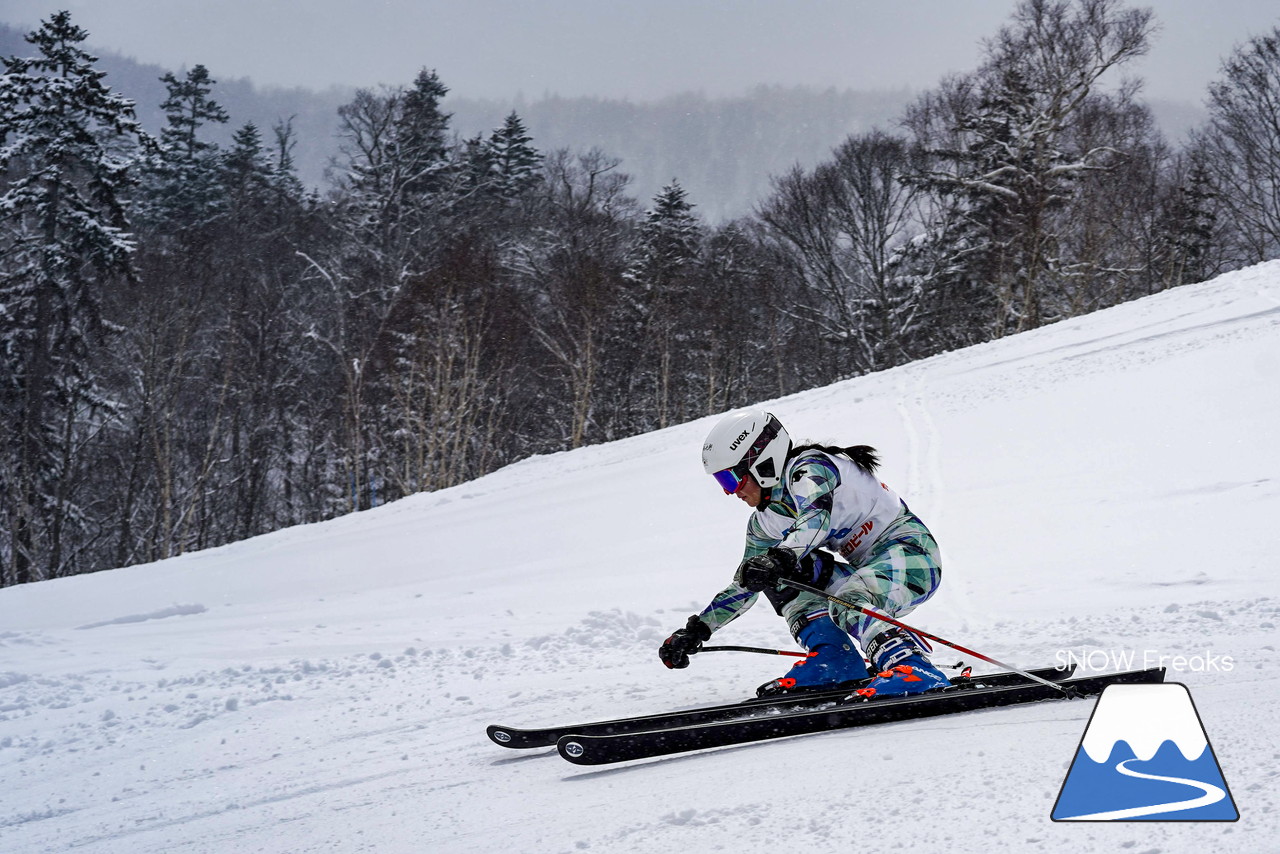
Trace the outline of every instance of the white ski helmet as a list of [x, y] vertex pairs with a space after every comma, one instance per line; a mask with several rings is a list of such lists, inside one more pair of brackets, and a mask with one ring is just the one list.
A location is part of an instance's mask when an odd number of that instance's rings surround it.
[[729, 413], [710, 431], [703, 445], [702, 458], [705, 472], [713, 475], [727, 494], [732, 494], [748, 472], [752, 475], [763, 489], [771, 488], [779, 482], [791, 444], [789, 435], [779, 420], [770, 413], [759, 409], [747, 409]]

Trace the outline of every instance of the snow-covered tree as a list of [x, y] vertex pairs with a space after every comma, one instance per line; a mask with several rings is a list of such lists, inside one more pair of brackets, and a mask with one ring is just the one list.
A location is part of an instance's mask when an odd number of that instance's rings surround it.
[[696, 260], [701, 236], [701, 227], [693, 212], [693, 205], [678, 181], [673, 180], [656, 195], [640, 229], [637, 249], [628, 273], [629, 278], [657, 291], [669, 289], [674, 281]]
[[408, 195], [417, 196], [439, 192], [448, 164], [450, 149], [448, 135], [450, 115], [442, 110], [441, 103], [449, 91], [434, 70], [422, 69], [401, 98], [396, 122], [395, 155], [404, 178], [404, 190]]
[[[907, 119], [921, 141], [951, 138], [952, 146], [930, 146], [933, 162], [916, 180], [925, 190], [952, 200], [944, 209], [944, 223], [934, 223], [927, 238], [940, 248], [939, 232], [946, 228], [952, 258], [934, 266], [953, 278], [982, 281], [997, 304], [990, 331], [997, 336], [1040, 326], [1056, 312], [1046, 310], [1046, 294], [1078, 272], [1061, 253], [1058, 212], [1073, 194], [1073, 185], [1084, 176], [1105, 168], [1116, 151], [1108, 146], [1076, 151], [1068, 145], [1067, 129], [1090, 98], [1103, 74], [1146, 52], [1152, 17], [1149, 9], [1125, 9], [1115, 0], [1022, 0], [1012, 19], [988, 45], [986, 63], [970, 80], [951, 84], [951, 93], [964, 92], [962, 111], [949, 112], [925, 97]], [[950, 129], [928, 128], [929, 121], [956, 121]]]
[[630, 204], [625, 191], [630, 178], [619, 170], [620, 161], [596, 151], [578, 155], [559, 149], [546, 158], [546, 180], [540, 184], [540, 222], [531, 239], [521, 243], [511, 262], [517, 293], [529, 305], [525, 321], [541, 351], [530, 354], [530, 363], [546, 365], [541, 372], [550, 379], [527, 390], [528, 423], [559, 425], [555, 435], [539, 437], [533, 441], [554, 441], [550, 448], [575, 448], [591, 440], [612, 438], [618, 412], [624, 410], [625, 384], [617, 381], [628, 363], [611, 345], [622, 338], [628, 352], [632, 338], [614, 335], [619, 318]]
[[1234, 240], [1234, 260], [1238, 263], [1254, 263], [1280, 256], [1280, 121], [1280, 26], [1252, 39], [1235, 50], [1223, 63], [1222, 77], [1211, 85], [1209, 95], [1210, 121], [1200, 135], [1199, 145], [1210, 155], [1205, 163], [1227, 215]]
[[1221, 243], [1219, 213], [1220, 200], [1201, 153], [1193, 150], [1187, 159], [1187, 164], [1165, 197], [1156, 224], [1154, 274], [1165, 288], [1207, 280], [1215, 271], [1214, 251]]
[[264, 146], [261, 132], [254, 123], [249, 122], [236, 131], [230, 148], [222, 160], [222, 181], [229, 196], [237, 198], [241, 206], [270, 195], [273, 169]]
[[99, 384], [100, 347], [114, 328], [102, 315], [103, 290], [111, 280], [130, 276], [133, 246], [122, 200], [130, 185], [130, 159], [142, 137], [131, 102], [108, 89], [94, 58], [80, 47], [87, 34], [59, 11], [26, 38], [38, 50], [37, 56], [3, 58], [6, 72], [0, 79], [0, 330], [0, 411], [4, 420], [2, 460], [6, 576], [12, 584], [65, 573], [75, 559], [65, 548], [84, 517], [77, 504], [84, 447], [112, 404]]
[[1105, 168], [1085, 171], [1069, 186], [1072, 191], [1053, 215], [1059, 255], [1066, 263], [1045, 293], [1044, 310], [1047, 319], [1083, 314], [1168, 287], [1168, 275], [1160, 269], [1161, 211], [1179, 181], [1174, 154], [1164, 139], [1149, 108], [1133, 98], [1133, 87], [1123, 84], [1112, 91], [1094, 93], [1079, 110], [1064, 138], [1064, 148], [1074, 151], [1112, 150], [1099, 160]]
[[423, 69], [410, 87], [391, 88], [380, 93], [360, 89], [350, 103], [339, 108], [342, 160], [339, 182], [365, 245], [378, 256], [377, 261], [392, 277], [408, 274], [430, 248], [439, 248], [431, 239], [433, 230], [428, 224], [448, 200], [444, 196], [451, 164], [447, 134], [450, 115], [441, 109], [441, 102], [448, 90], [433, 71]]
[[825, 350], [836, 372], [845, 375], [882, 369], [908, 360], [915, 347], [913, 338], [920, 313], [919, 291], [894, 268], [898, 250], [910, 236], [917, 189], [902, 179], [916, 167], [913, 153], [904, 140], [877, 132], [850, 137], [835, 150], [833, 159], [808, 172], [797, 167], [775, 182], [774, 192], [759, 212], [771, 238], [792, 262], [796, 275], [808, 291], [803, 302], [787, 308], [808, 326], [815, 355]]
[[684, 189], [674, 180], [659, 192], [639, 229], [638, 238], [624, 277], [631, 284], [627, 301], [633, 311], [634, 339], [641, 355], [636, 365], [639, 384], [653, 386], [645, 408], [652, 407], [659, 429], [673, 423], [685, 409], [683, 397], [688, 390], [687, 365], [677, 364], [677, 353], [690, 341], [698, 321], [689, 311], [695, 296], [702, 230]]
[[[696, 363], [703, 394], [687, 414], [691, 417], [715, 414], [765, 398], [786, 394], [793, 387], [785, 375], [793, 371], [811, 383], [832, 375], [824, 373], [812, 362], [808, 335], [812, 329], [794, 322], [792, 294], [786, 293], [787, 278], [777, 274], [777, 248], [746, 221], [729, 224], [713, 231], [704, 242], [699, 294], [693, 314], [701, 328], [685, 356]], [[799, 328], [805, 335], [796, 347], [793, 332]], [[791, 358], [791, 354], [804, 354], [799, 358]]]
[[485, 161], [488, 166], [492, 185], [497, 195], [506, 201], [517, 198], [542, 181], [542, 156], [532, 145], [532, 140], [518, 115], [514, 111], [507, 116], [502, 127], [495, 130], [485, 144]]
[[166, 115], [166, 124], [161, 133], [159, 149], [149, 158], [142, 179], [143, 183], [136, 214], [140, 224], [167, 231], [196, 229], [217, 214], [221, 204], [217, 146], [203, 138], [201, 131], [210, 123], [223, 124], [229, 119], [226, 111], [210, 97], [214, 83], [204, 65], [196, 65], [181, 79], [168, 72], [161, 79], [166, 86], [167, 98], [161, 105]]
[[448, 138], [449, 115], [440, 105], [448, 89], [434, 72], [423, 69], [410, 87], [396, 87], [378, 92], [359, 90], [352, 102], [340, 108], [341, 161], [335, 243], [324, 259], [313, 258], [313, 268], [331, 288], [336, 301], [318, 336], [338, 360], [338, 370], [345, 376], [345, 444], [355, 506], [369, 506], [369, 461], [383, 441], [374, 400], [389, 395], [381, 374], [394, 360], [397, 326], [414, 317], [413, 300], [429, 298], [430, 271], [443, 260], [454, 232], [451, 222], [455, 201], [455, 154]]

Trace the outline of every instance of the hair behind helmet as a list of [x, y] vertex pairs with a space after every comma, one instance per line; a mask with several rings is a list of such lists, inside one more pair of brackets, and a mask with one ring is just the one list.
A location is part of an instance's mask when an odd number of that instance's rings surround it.
[[797, 457], [807, 451], [816, 450], [831, 456], [845, 456], [854, 462], [861, 470], [870, 475], [874, 475], [879, 467], [880, 461], [879, 452], [873, 447], [866, 445], [860, 445], [845, 447], [840, 447], [815, 443], [809, 443], [795, 448], [788, 454], [787, 460]]

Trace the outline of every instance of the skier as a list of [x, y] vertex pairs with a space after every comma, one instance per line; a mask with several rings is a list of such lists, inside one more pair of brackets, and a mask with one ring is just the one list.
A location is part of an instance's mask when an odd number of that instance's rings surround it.
[[[810, 657], [798, 661], [786, 676], [768, 682], [756, 691], [761, 696], [846, 686], [867, 697], [918, 694], [950, 683], [930, 662], [921, 639], [897, 627], [779, 582], [789, 578], [892, 617], [904, 616], [933, 595], [941, 580], [940, 551], [930, 532], [899, 497], [875, 476], [879, 461], [876, 451], [868, 446], [841, 448], [812, 444], [795, 448], [781, 422], [767, 411], [748, 409], [727, 414], [709, 433], [702, 450], [704, 468], [725, 490], [755, 509], [747, 526], [745, 555], [730, 585], [661, 645], [658, 656], [668, 668], [683, 668], [711, 635], [749, 608], [762, 591]], [[875, 668], [871, 676], [855, 639]]]

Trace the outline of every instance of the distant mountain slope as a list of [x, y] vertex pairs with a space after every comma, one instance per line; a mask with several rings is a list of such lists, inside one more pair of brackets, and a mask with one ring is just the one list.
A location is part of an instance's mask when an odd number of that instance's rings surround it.
[[[915, 97], [909, 90], [869, 91], [773, 87], [759, 87], [738, 97], [716, 98], [690, 93], [649, 102], [549, 95], [535, 99], [477, 100], [456, 93], [444, 102], [454, 116], [453, 129], [464, 138], [491, 131], [514, 109], [524, 120], [539, 150], [598, 148], [622, 161], [621, 169], [633, 177], [632, 194], [645, 205], [674, 177], [685, 187], [700, 216], [713, 223], [746, 215], [770, 193], [771, 180], [798, 163], [808, 168], [821, 161], [850, 134], [878, 128], [893, 131], [905, 106]], [[249, 121], [256, 123], [269, 141], [272, 126], [292, 116], [297, 143], [295, 158], [301, 178], [310, 186], [325, 186], [325, 169], [337, 151], [338, 107], [350, 100], [355, 89], [336, 88], [318, 92], [302, 89], [261, 88], [247, 79], [230, 77], [224, 69], [209, 67], [218, 84], [213, 96], [229, 111], [231, 122], [210, 132], [210, 139], [227, 143], [236, 129]], [[140, 118], [147, 129], [157, 133], [165, 121], [159, 106], [166, 94], [160, 79], [167, 69], [99, 49], [100, 62], [113, 88], [136, 101]], [[1196, 123], [1203, 112], [1187, 104], [1162, 103], [1152, 106], [1166, 131], [1176, 137]], [[0, 56], [28, 55], [31, 49], [18, 29], [0, 23]], [[448, 69], [439, 68], [443, 81], [449, 86]], [[407, 81], [386, 81], [392, 85], [408, 85]]]
[[[261, 128], [265, 140], [273, 140], [271, 128], [291, 116], [298, 144], [294, 153], [300, 176], [311, 187], [323, 184], [325, 166], [336, 151], [337, 107], [351, 99], [351, 91], [336, 89], [320, 92], [298, 89], [259, 88], [247, 79], [230, 78], [221, 69], [209, 68], [217, 84], [213, 97], [231, 114], [227, 125], [209, 128], [208, 138], [220, 143], [229, 143], [235, 131], [249, 121]], [[99, 57], [99, 67], [107, 72], [107, 81], [113, 89], [135, 101], [138, 117], [148, 131], [158, 134], [164, 125], [164, 115], [160, 107], [166, 96], [165, 85], [159, 80], [169, 69], [94, 48], [91, 34], [87, 48]], [[22, 31], [0, 24], [0, 56], [30, 56], [34, 49], [24, 40]], [[186, 69], [173, 69], [180, 76]]]
[[745, 215], [770, 192], [770, 178], [782, 174], [798, 163], [809, 168], [826, 158], [847, 135], [879, 128], [891, 129], [912, 95], [909, 91], [863, 92], [774, 87], [759, 87], [739, 97], [714, 99], [690, 93], [649, 102], [550, 97], [526, 103], [518, 99], [507, 102], [456, 100], [445, 103], [454, 112], [455, 126], [466, 134], [493, 127], [513, 109], [523, 117], [538, 146], [544, 151], [564, 147], [579, 150], [595, 147], [623, 160], [621, 169], [634, 177], [633, 194], [646, 204], [670, 181], [677, 178], [702, 216], [713, 223]]
[[[645, 203], [675, 177], [686, 187], [701, 216], [713, 222], [744, 215], [769, 192], [771, 176], [782, 173], [798, 162], [810, 167], [823, 158], [850, 133], [891, 125], [912, 95], [905, 91], [877, 93], [761, 87], [740, 97], [715, 99], [692, 93], [650, 102], [548, 96], [531, 102], [519, 97], [503, 101], [450, 96], [444, 106], [454, 115], [453, 128], [463, 139], [490, 132], [514, 109], [524, 119], [539, 150], [598, 148], [623, 161], [621, 169], [633, 177], [632, 194]], [[296, 161], [302, 179], [311, 186], [324, 186], [326, 165], [337, 152], [338, 107], [350, 100], [355, 89], [310, 90], [261, 88], [246, 79], [229, 78], [223, 69], [209, 68], [217, 84], [214, 96], [232, 116], [227, 126], [210, 130], [210, 139], [227, 143], [237, 127], [253, 120], [270, 140], [270, 127], [292, 115], [297, 140]], [[166, 93], [160, 77], [168, 70], [98, 49], [97, 54], [113, 88], [136, 101], [140, 119], [148, 130], [158, 133], [165, 120], [159, 107]], [[31, 49], [18, 30], [0, 24], [0, 55], [29, 55]], [[447, 69], [439, 69], [444, 82], [449, 85]], [[411, 81], [387, 81], [394, 86]]]

